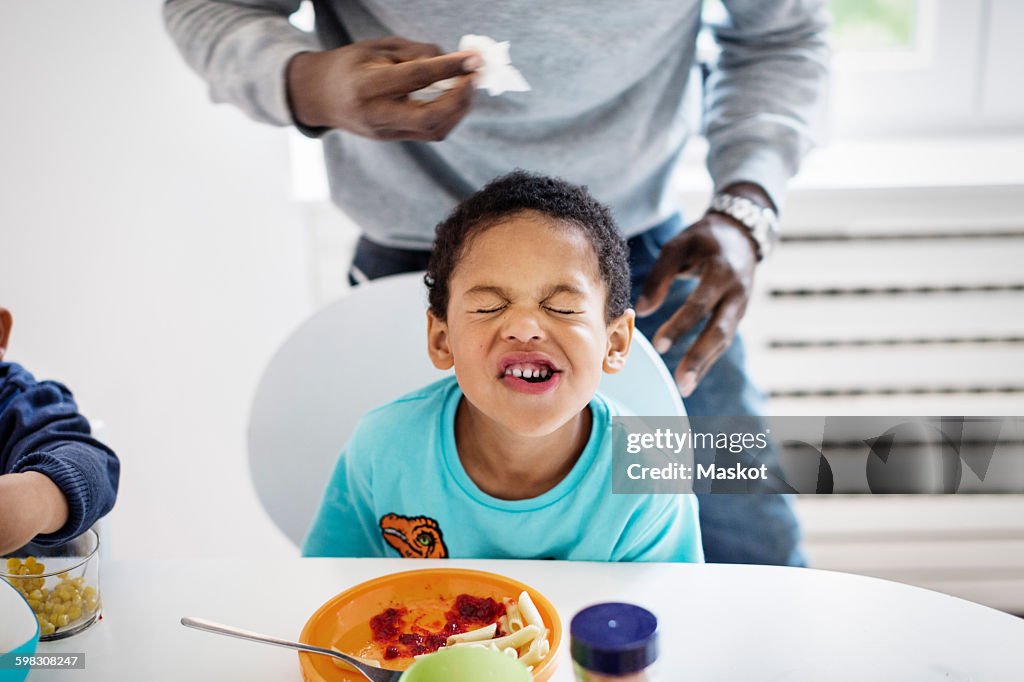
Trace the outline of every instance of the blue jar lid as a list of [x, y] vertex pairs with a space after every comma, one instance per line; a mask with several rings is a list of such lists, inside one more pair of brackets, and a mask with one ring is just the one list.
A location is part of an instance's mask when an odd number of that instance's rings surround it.
[[591, 606], [577, 613], [571, 621], [570, 632], [570, 649], [573, 660], [587, 670], [608, 675], [621, 675], [639, 672], [654, 663], [658, 654], [658, 619], [649, 611], [636, 605], [625, 603], [604, 603]]

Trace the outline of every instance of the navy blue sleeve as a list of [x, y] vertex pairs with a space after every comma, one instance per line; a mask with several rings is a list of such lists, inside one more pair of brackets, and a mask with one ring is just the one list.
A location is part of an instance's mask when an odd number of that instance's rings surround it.
[[119, 478], [119, 461], [114, 452], [91, 436], [88, 421], [80, 414], [69, 390], [61, 384], [52, 381], [36, 382], [30, 373], [14, 363], [0, 363], [0, 475], [36, 471], [49, 477], [61, 490], [67, 499], [69, 514], [67, 523], [56, 532], [37, 536], [33, 541], [46, 545], [61, 544], [83, 533], [114, 506]]

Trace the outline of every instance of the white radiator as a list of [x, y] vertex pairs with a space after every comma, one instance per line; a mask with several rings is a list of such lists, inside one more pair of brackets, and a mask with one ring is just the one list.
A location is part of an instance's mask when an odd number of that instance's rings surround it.
[[[1024, 415], [1024, 188], [987, 186], [934, 189], [889, 189], [820, 191], [794, 195], [784, 217], [784, 240], [774, 258], [759, 271], [757, 295], [743, 327], [753, 374], [772, 398], [769, 414], [865, 415]], [[798, 500], [812, 566], [865, 574], [930, 588], [1024, 615], [1024, 496], [803, 496]]]

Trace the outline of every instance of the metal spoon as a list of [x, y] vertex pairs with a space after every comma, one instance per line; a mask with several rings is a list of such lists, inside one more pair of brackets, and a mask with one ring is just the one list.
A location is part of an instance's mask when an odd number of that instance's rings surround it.
[[351, 656], [328, 649], [278, 638], [216, 623], [202, 619], [189, 617], [182, 617], [180, 623], [185, 626], [213, 633], [272, 644], [278, 646], [316, 654], [330, 656], [345, 662], [371, 682], [397, 682], [402, 675], [402, 671], [393, 671], [375, 667]]

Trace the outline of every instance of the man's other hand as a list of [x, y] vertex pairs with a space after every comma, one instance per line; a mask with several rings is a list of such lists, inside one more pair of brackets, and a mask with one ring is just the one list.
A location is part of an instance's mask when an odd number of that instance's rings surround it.
[[[683, 397], [689, 397], [714, 363], [731, 345], [750, 298], [757, 261], [757, 245], [747, 228], [729, 216], [709, 211], [706, 215], [666, 243], [645, 282], [642, 294], [636, 304], [637, 313], [642, 316], [651, 314], [661, 306], [676, 277], [700, 279], [699, 284], [683, 304], [657, 331], [651, 341], [657, 351], [664, 353], [687, 332], [706, 319], [705, 327], [673, 372]], [[772, 206], [771, 201], [759, 186], [748, 183], [739, 183], [724, 190], [745, 196], [764, 206]]]

